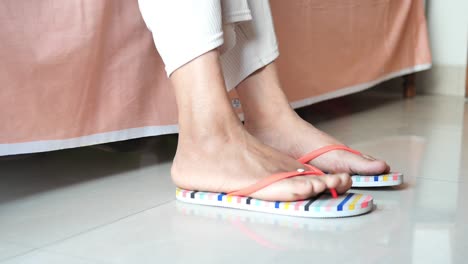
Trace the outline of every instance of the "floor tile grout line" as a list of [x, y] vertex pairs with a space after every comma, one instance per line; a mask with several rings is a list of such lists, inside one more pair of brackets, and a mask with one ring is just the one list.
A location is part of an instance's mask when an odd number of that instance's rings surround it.
[[51, 252], [55, 252], [54, 251], [46, 250], [44, 249], [46, 248], [59, 243], [79, 236], [84, 234], [98, 229], [104, 227], [108, 225], [113, 224], [125, 219], [136, 215], [153, 209], [167, 204], [171, 202], [175, 201], [175, 199], [170, 199], [172, 200], [165, 201], [156, 205], [141, 210], [130, 214], [119, 218], [114, 220], [88, 229], [69, 236], [43, 245], [38, 247], [32, 247], [31, 249], [16, 255], [10, 256], [12, 257], [7, 257], [6, 259], [0, 260], [0, 264], [13, 259], [33, 252], [42, 250]]

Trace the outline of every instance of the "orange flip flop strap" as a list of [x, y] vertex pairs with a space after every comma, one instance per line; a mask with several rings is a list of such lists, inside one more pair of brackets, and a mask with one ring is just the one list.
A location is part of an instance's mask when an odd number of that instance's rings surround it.
[[305, 164], [321, 155], [322, 155], [330, 151], [337, 150], [343, 150], [359, 155], [363, 155], [358, 151], [350, 148], [344, 145], [330, 145], [315, 150], [309, 153], [298, 159], [298, 161], [304, 164]]
[[[310, 165], [306, 164], [304, 165], [310, 170], [304, 171], [296, 171], [277, 173], [263, 179], [256, 183], [252, 185], [242, 189], [228, 193], [228, 195], [243, 196], [247, 196], [272, 184], [278, 181], [289, 178], [298, 176], [315, 175], [315, 176], [326, 175], [322, 171]], [[336, 190], [330, 189], [333, 197], [337, 197]]]

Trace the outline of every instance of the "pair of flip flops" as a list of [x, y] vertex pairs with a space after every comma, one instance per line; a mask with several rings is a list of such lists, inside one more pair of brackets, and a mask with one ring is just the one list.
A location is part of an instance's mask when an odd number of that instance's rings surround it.
[[[330, 217], [343, 217], [359, 215], [371, 211], [373, 207], [373, 196], [349, 192], [339, 196], [334, 189], [330, 189], [330, 193], [323, 193], [311, 199], [292, 202], [268, 201], [252, 198], [249, 195], [270, 185], [278, 181], [288, 178], [299, 176], [317, 176], [324, 175], [325, 173], [307, 163], [321, 155], [330, 151], [337, 150], [344, 150], [358, 155], [362, 155], [361, 153], [342, 145], [331, 145], [316, 150], [297, 160], [309, 170], [299, 169], [296, 171], [274, 174], [252, 185], [240, 190], [229, 193], [222, 193], [204, 192], [193, 190], [176, 189], [176, 198], [181, 201], [189, 203], [247, 210], [292, 216], [325, 218]], [[389, 173], [386, 174], [370, 176], [362, 175], [351, 175], [353, 182], [352, 187], [375, 187], [394, 186], [402, 184], [403, 180], [403, 173]]]

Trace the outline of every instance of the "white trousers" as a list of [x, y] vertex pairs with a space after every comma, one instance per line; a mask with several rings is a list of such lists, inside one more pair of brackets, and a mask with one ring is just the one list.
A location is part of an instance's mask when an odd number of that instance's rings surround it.
[[279, 54], [270, 8], [268, 0], [139, 0], [140, 10], [147, 26], [152, 32], [156, 47], [163, 61], [168, 76], [180, 67], [208, 51], [219, 48], [220, 52], [220, 59], [227, 89], [232, 89], [253, 72], [275, 60]]

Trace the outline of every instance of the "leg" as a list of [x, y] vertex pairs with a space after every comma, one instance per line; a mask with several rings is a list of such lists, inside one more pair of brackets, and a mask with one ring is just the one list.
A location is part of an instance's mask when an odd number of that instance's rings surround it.
[[[173, 180], [177, 186], [185, 189], [218, 192], [229, 192], [244, 188], [274, 173], [295, 170], [304, 166], [293, 159], [262, 143], [247, 133], [234, 112], [229, 102], [220, 63], [220, 56], [216, 48], [223, 43], [221, 4], [219, 0], [197, 1], [173, 0], [169, 1], [139, 0], [141, 10], [146, 23], [153, 33], [156, 46], [165, 64], [167, 72], [175, 91], [179, 114], [179, 141], [171, 172]], [[345, 174], [320, 177], [295, 177], [277, 182], [251, 195], [253, 197], [268, 200], [288, 201], [308, 198], [322, 192], [327, 188], [334, 188], [339, 192], [345, 192], [351, 185], [350, 176]]]
[[[219, 56], [217, 51], [211, 51], [200, 56], [176, 70], [170, 78], [175, 90], [179, 113], [179, 142], [172, 169], [172, 176], [176, 185], [185, 189], [220, 192], [228, 192], [243, 188], [273, 173], [295, 170], [303, 167], [300, 163], [274, 149], [263, 144], [246, 132], [230, 105], [224, 83], [219, 62]], [[340, 174], [321, 177], [296, 177], [281, 181], [251, 195], [259, 199], [288, 201], [308, 198], [322, 192], [327, 188], [336, 187], [338, 192], [343, 192], [350, 188], [351, 182], [348, 174]]]
[[[244, 112], [246, 129], [254, 136], [264, 143], [273, 147], [294, 158], [298, 158], [313, 150], [326, 145], [335, 144], [340, 144], [339, 141], [319, 130], [300, 118], [289, 105], [288, 101], [281, 88], [274, 63], [271, 63], [264, 68], [259, 70], [246, 79], [237, 87], [237, 91], [242, 103]], [[363, 157], [343, 151], [333, 151], [322, 156], [311, 162], [311, 164], [327, 172], [338, 172], [357, 173], [367, 175], [373, 175], [389, 171], [389, 167], [385, 162], [377, 160], [367, 156]], [[295, 133], [290, 133], [293, 128]]]

